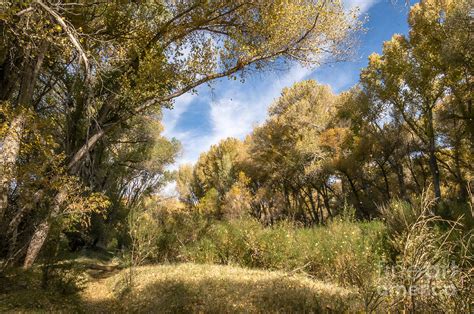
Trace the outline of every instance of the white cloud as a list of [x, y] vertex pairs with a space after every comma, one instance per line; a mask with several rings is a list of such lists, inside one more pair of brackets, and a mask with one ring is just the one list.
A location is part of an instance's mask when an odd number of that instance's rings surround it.
[[349, 9], [350, 10], [354, 9], [358, 7], [360, 11], [360, 13], [364, 13], [368, 11], [372, 6], [376, 4], [379, 0], [344, 0], [343, 3], [345, 8]]
[[[280, 95], [282, 89], [291, 85], [303, 79], [313, 71], [295, 63], [288, 71], [282, 73], [268, 72], [260, 74], [261, 79], [258, 83], [252, 82], [241, 83], [235, 82], [225, 82], [216, 88], [215, 92], [220, 94], [209, 97], [207, 90], [202, 90], [200, 95], [185, 94], [177, 99], [173, 110], [165, 112], [164, 119], [165, 130], [164, 134], [169, 137], [174, 137], [181, 141], [183, 148], [183, 152], [174, 165], [169, 169], [177, 169], [180, 164], [196, 162], [200, 154], [208, 150], [211, 146], [228, 137], [234, 137], [242, 139], [251, 132], [254, 126], [262, 123], [266, 118], [268, 106]], [[180, 118], [192, 104], [196, 97], [207, 97], [210, 102], [210, 108], [209, 117], [211, 125], [211, 131], [207, 134], [196, 134], [191, 131], [179, 131], [176, 126]], [[225, 90], [218, 89], [224, 85]]]
[[330, 86], [333, 92], [338, 93], [342, 92], [348, 89], [348, 85], [350, 87], [354, 85], [354, 79], [357, 81], [358, 75], [354, 78], [354, 71], [356, 70], [346, 69], [341, 70], [339, 69], [335, 69], [331, 76], [326, 73], [316, 73], [312, 76], [318, 83], [328, 85]]
[[227, 99], [222, 99], [219, 101], [211, 104], [211, 110], [210, 114], [213, 127], [213, 132], [214, 142], [218, 142], [221, 139], [229, 137], [236, 137], [240, 138], [244, 136], [249, 132], [249, 128], [254, 124], [259, 122], [258, 116], [253, 113], [248, 103], [243, 103], [244, 99], [237, 99], [233, 100]]
[[220, 98], [211, 103], [211, 119], [213, 127], [213, 133], [210, 140], [211, 144], [214, 144], [225, 138], [230, 137], [243, 138], [250, 133], [254, 126], [263, 122], [267, 114], [267, 108], [280, 94], [282, 89], [292, 85], [296, 82], [301, 80], [311, 73], [312, 69], [303, 67], [299, 64], [295, 64], [285, 73], [269, 73], [263, 74], [265, 82], [272, 82], [269, 84], [259, 84], [255, 87], [250, 86], [251, 83], [238, 86], [226, 91]]

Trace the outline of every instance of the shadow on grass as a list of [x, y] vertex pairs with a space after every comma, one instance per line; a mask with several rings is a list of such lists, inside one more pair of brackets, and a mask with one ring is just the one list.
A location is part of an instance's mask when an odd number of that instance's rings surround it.
[[139, 313], [143, 312], [164, 313], [244, 313], [302, 312], [307, 313], [361, 311], [362, 307], [354, 294], [340, 288], [302, 277], [290, 276], [269, 272], [255, 272], [243, 269], [200, 265], [177, 265], [143, 268], [137, 273], [135, 289], [129, 291], [123, 289], [125, 273], [119, 274], [114, 273], [111, 278], [92, 278], [87, 284], [86, 289], [76, 294], [66, 295], [50, 290], [41, 289], [37, 272], [13, 277], [4, 277], [1, 283], [3, 287], [0, 291], [0, 312], [12, 311], [19, 312], [43, 311], [87, 313], [124, 312]]
[[161, 280], [142, 286], [137, 289], [126, 294], [120, 300], [99, 300], [95, 302], [89, 303], [90, 309], [112, 309], [116, 311], [137, 312], [180, 313], [199, 312], [212, 313], [259, 312], [292, 312], [338, 312], [361, 309], [359, 303], [350, 295], [341, 295], [334, 291], [328, 291], [320, 290], [299, 284], [299, 282], [290, 278], [281, 279], [251, 280], [236, 280], [224, 278], [210, 278], [182, 280], [168, 279]]

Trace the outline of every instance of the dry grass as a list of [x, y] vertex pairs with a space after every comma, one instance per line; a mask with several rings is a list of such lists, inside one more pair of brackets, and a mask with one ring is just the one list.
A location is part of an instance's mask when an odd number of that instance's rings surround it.
[[186, 264], [173, 265], [145, 266], [135, 269], [134, 276], [135, 286], [130, 290], [125, 286], [127, 269], [109, 278], [96, 281], [88, 286], [83, 293], [84, 306], [92, 311], [100, 312], [108, 310], [135, 312], [292, 312], [311, 312], [353, 310], [362, 309], [355, 292], [298, 275], [290, 275], [284, 272], [253, 270], [229, 266]]

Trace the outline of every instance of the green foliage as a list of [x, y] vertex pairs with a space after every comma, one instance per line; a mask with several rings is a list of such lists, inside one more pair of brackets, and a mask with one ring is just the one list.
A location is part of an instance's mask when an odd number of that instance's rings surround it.
[[[338, 95], [334, 94], [329, 87], [310, 80], [296, 83], [291, 87], [283, 89], [280, 97], [269, 107], [267, 120], [259, 126], [241, 143], [233, 139], [226, 139], [202, 155], [193, 172], [195, 190], [193, 207], [210, 200], [206, 192], [212, 188], [218, 190], [217, 207], [222, 211], [237, 211], [230, 201], [230, 207], [222, 201], [226, 194], [239, 180], [236, 174], [242, 172], [249, 179], [232, 198], [248, 199], [242, 207], [249, 205], [252, 215], [267, 225], [286, 218], [308, 225], [319, 224], [337, 214], [346, 202], [354, 207], [358, 218], [369, 219], [379, 216], [378, 208], [396, 199], [414, 203], [427, 186], [431, 186], [444, 217], [458, 216], [448, 210], [465, 208], [472, 189], [473, 170], [472, 153], [473, 140], [472, 135], [472, 75], [472, 39], [469, 35], [472, 19], [469, 1], [457, 1], [423, 1], [411, 7], [408, 22], [411, 31], [406, 35], [395, 35], [383, 44], [383, 54], [371, 54], [367, 67], [361, 71], [360, 84]], [[465, 211], [465, 220], [470, 213]]]
[[73, 262], [67, 263], [68, 262], [54, 265], [46, 265], [42, 266], [43, 270], [42, 271], [42, 287], [48, 289], [53, 290], [63, 295], [67, 296], [74, 295], [84, 289], [87, 281], [83, 269]]
[[238, 178], [236, 181], [225, 195], [221, 206], [221, 210], [222, 218], [226, 220], [238, 219], [249, 217], [251, 212], [252, 208], [253, 197], [248, 188], [248, 186], [250, 179], [246, 176], [244, 172], [239, 172]]
[[144, 262], [188, 262], [212, 264], [238, 265], [245, 267], [301, 272], [320, 279], [327, 280], [349, 287], [357, 287], [368, 280], [372, 280], [387, 259], [386, 228], [380, 221], [366, 222], [355, 222], [352, 210], [346, 209], [346, 214], [329, 222], [326, 226], [304, 228], [288, 221], [282, 221], [272, 226], [265, 227], [255, 219], [234, 219], [227, 221], [220, 221], [208, 215], [201, 215], [178, 208], [172, 209], [168, 206], [149, 207], [146, 216], [154, 221], [149, 224], [142, 225], [144, 234], [153, 234], [152, 238], [147, 237]]
[[[70, 3], [66, 1], [0, 1], [0, 81], [2, 88], [0, 92], [0, 134], [2, 142], [0, 165], [3, 175], [0, 184], [0, 224], [13, 226], [0, 234], [0, 242], [14, 237], [9, 250], [1, 250], [0, 255], [10, 257], [26, 247], [25, 267], [31, 267], [46, 240], [50, 226], [65, 210], [75, 206], [76, 197], [63, 178], [75, 180], [93, 196], [100, 192], [108, 198], [110, 205], [103, 218], [97, 215], [91, 220], [92, 228], [84, 230], [80, 237], [91, 239], [91, 245], [109, 240], [99, 230], [123, 230], [116, 216], [123, 218], [123, 207], [131, 208], [171, 179], [171, 174], [164, 167], [173, 162], [180, 148], [178, 141], [160, 136], [162, 108], [170, 108], [176, 98], [218, 78], [242, 76], [247, 68], [260, 69], [274, 64], [275, 59], [314, 65], [323, 53], [330, 51], [336, 55], [343, 55], [353, 31], [361, 27], [356, 14], [345, 11], [340, 1], [326, 1], [322, 3], [294, 1], [255, 1], [194, 0], [190, 1], [151, 1], [139, 2], [109, 1]], [[205, 169], [211, 169], [215, 176], [211, 181], [219, 195], [219, 204], [231, 185], [231, 155], [216, 153], [222, 164], [214, 168], [207, 163]], [[204, 196], [211, 187], [205, 179], [201, 190]], [[38, 225], [37, 229], [22, 227]], [[31, 214], [41, 211], [42, 215]]]
[[203, 196], [200, 200], [199, 204], [196, 207], [197, 210], [199, 214], [206, 215], [215, 216], [219, 216], [220, 207], [220, 203], [219, 192], [214, 188], [210, 188]]
[[266, 269], [294, 271], [301, 271], [321, 279], [333, 281], [343, 285], [352, 286], [358, 284], [351, 278], [353, 270], [360, 273], [362, 268], [372, 277], [384, 262], [386, 252], [384, 248], [385, 234], [383, 225], [379, 222], [363, 223], [358, 223], [342, 220], [336, 220], [329, 223], [327, 227], [299, 228], [288, 222], [283, 222], [271, 227], [263, 227], [255, 220], [235, 220], [234, 221], [213, 223], [198, 240], [182, 247], [180, 251], [180, 260], [201, 263], [208, 263], [227, 264]]
[[402, 239], [416, 220], [422, 213], [423, 207], [421, 206], [414, 206], [409, 203], [405, 201], [399, 200], [394, 200], [382, 208], [381, 209], [383, 220], [387, 228], [387, 231], [390, 236], [392, 241], [402, 240], [402, 243], [393, 243], [392, 246], [393, 251], [393, 256], [396, 256], [401, 253], [398, 249], [400, 245], [404, 243]]
[[130, 262], [131, 266], [138, 266], [151, 259], [156, 258], [157, 250], [156, 242], [160, 233], [159, 226], [152, 212], [147, 210], [139, 210], [136, 208], [132, 208], [129, 213], [128, 220], [130, 243], [129, 252], [130, 250]]
[[151, 206], [147, 209], [154, 220], [154, 228], [148, 231], [157, 235], [154, 242], [155, 247], [154, 251], [157, 255], [152, 259], [147, 262], [176, 262], [180, 260], [181, 256], [181, 248], [199, 239], [204, 231], [208, 228], [210, 222], [207, 217], [187, 211], [173, 203], [163, 202], [156, 207]]

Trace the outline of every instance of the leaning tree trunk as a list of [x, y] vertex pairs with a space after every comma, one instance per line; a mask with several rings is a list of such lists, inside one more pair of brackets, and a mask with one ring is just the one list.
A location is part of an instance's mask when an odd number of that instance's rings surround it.
[[33, 235], [28, 247], [24, 262], [24, 268], [27, 269], [31, 267], [37, 258], [41, 249], [45, 242], [49, 233], [51, 226], [51, 221], [59, 215], [61, 207], [64, 203], [67, 196], [66, 190], [64, 188], [59, 191], [54, 200], [53, 208], [49, 216], [42, 223], [38, 225]]
[[[47, 238], [50, 228], [52, 219], [53, 220], [59, 215], [67, 197], [67, 191], [63, 188], [61, 188], [56, 195], [53, 202], [53, 208], [50, 214], [39, 224], [35, 230], [28, 247], [24, 262], [24, 268], [26, 269], [31, 267], [37, 258]], [[106, 127], [99, 130], [92, 136], [85, 143], [74, 155], [68, 165], [69, 174], [73, 175], [79, 171], [79, 165], [88, 153], [106, 133], [111, 127], [112, 126]]]
[[20, 210], [15, 213], [8, 226], [6, 235], [9, 237], [9, 251], [8, 256], [14, 256], [17, 252], [17, 248], [18, 228], [24, 216], [31, 212], [40, 201], [44, 194], [44, 190], [38, 190], [33, 196], [33, 200], [26, 203]]
[[20, 143], [26, 119], [25, 115], [21, 113], [13, 119], [7, 134], [3, 141], [0, 162], [0, 169], [2, 174], [0, 180], [0, 224], [3, 220], [3, 217], [8, 205], [8, 193], [10, 184], [14, 177], [14, 170], [16, 162], [20, 149]]

